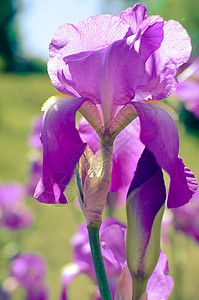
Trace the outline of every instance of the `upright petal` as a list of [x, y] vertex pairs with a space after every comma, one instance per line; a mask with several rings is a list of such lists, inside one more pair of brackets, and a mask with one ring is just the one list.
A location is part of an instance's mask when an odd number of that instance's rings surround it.
[[131, 29], [133, 34], [137, 33], [138, 30], [143, 21], [146, 19], [147, 11], [146, 7], [141, 4], [137, 4], [133, 7], [130, 7], [123, 11], [118, 15], [121, 19], [125, 20], [129, 25]]
[[159, 48], [163, 40], [164, 36], [163, 28], [164, 24], [164, 23], [163, 19], [159, 16], [149, 16], [143, 23], [140, 31], [144, 31], [140, 39], [140, 42], [139, 53], [146, 62], [149, 57], [152, 54]]
[[45, 113], [43, 119], [42, 133], [43, 155], [43, 165], [42, 176], [36, 188], [35, 197], [38, 201], [46, 203], [67, 203], [66, 199], [63, 193], [73, 174], [73, 171], [77, 163], [85, 148], [85, 144], [82, 141], [75, 126], [75, 116], [76, 112], [85, 100], [81, 98], [77, 98], [75, 99], [71, 98], [59, 102], [50, 107]]
[[101, 15], [96, 16], [92, 16], [86, 20], [82, 21], [75, 25], [67, 23], [59, 27], [56, 31], [49, 47], [50, 53], [50, 58], [48, 64], [48, 70], [51, 80], [53, 84], [59, 91], [63, 93], [77, 96], [77, 93], [71, 85], [70, 82], [71, 79], [69, 70], [64, 61], [63, 58], [69, 55], [83, 52], [88, 51], [92, 51], [106, 47], [111, 44], [115, 41], [124, 37], [129, 28], [128, 24], [122, 20], [118, 17], [109, 15]]
[[178, 158], [179, 140], [178, 135], [177, 128], [174, 121], [168, 113], [160, 108], [152, 104], [146, 103], [139, 103], [134, 102], [133, 104], [137, 110], [140, 120], [141, 126], [141, 130], [140, 139], [153, 154], [159, 166], [165, 170], [169, 174], [171, 179], [170, 184], [170, 189], [168, 199], [168, 207], [171, 208], [177, 207], [183, 205], [189, 201], [192, 195], [195, 191], [197, 187], [196, 179], [193, 174], [188, 171], [184, 166], [183, 162]]
[[[133, 35], [129, 38], [132, 39], [134, 43], [135, 48], [146, 62], [149, 56], [159, 48], [163, 40], [164, 36], [163, 30], [164, 22], [163, 18], [157, 15], [146, 17], [146, 7], [140, 4], [136, 4], [133, 8], [128, 8], [117, 16], [126, 21], [131, 29]], [[130, 37], [130, 31], [129, 34]]]
[[[104, 114], [106, 116], [105, 107], [108, 107], [110, 112], [113, 104], [119, 104], [117, 105], [125, 104], [134, 98], [136, 86], [146, 84], [148, 78], [145, 69], [144, 61], [131, 45], [131, 43], [128, 44], [126, 39], [116, 41], [109, 46], [95, 51], [91, 51], [83, 52], [64, 57], [64, 60], [68, 67], [71, 75], [71, 84], [76, 91], [83, 97], [87, 97], [96, 103], [102, 103]], [[110, 118], [110, 113], [108, 117]], [[107, 121], [105, 117], [105, 122]]]
[[163, 28], [164, 30], [164, 38], [159, 49], [155, 53], [155, 66], [153, 62], [152, 71], [155, 69], [156, 77], [159, 78], [159, 82], [152, 92], [154, 99], [162, 99], [167, 97], [172, 94], [176, 90], [177, 84], [176, 76], [177, 68], [181, 65], [187, 61], [191, 53], [191, 48], [192, 50], [190, 38], [187, 32], [179, 22], [172, 20], [164, 22], [165, 24]]

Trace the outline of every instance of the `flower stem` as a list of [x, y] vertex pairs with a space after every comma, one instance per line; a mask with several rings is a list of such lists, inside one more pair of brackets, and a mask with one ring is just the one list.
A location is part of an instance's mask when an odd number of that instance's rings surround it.
[[98, 285], [101, 297], [101, 300], [112, 300], [112, 299], [109, 287], [105, 270], [102, 256], [101, 251], [99, 239], [99, 231], [100, 225], [93, 224], [89, 224], [87, 227], [89, 236], [89, 239], [92, 256], [93, 261], [97, 280]]
[[140, 278], [133, 277], [133, 296], [132, 300], [139, 300], [144, 293], [146, 289], [146, 287], [147, 281], [143, 281], [143, 280], [144, 279]]

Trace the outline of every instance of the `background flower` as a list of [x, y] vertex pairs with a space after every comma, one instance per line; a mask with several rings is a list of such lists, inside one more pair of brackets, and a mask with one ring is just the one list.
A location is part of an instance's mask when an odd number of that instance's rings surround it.
[[[105, 219], [101, 226], [100, 233], [100, 241], [104, 263], [112, 295], [114, 297], [118, 280], [123, 268], [127, 267], [125, 255], [126, 226], [113, 218], [109, 218]], [[86, 225], [84, 222], [79, 228], [72, 240], [73, 248], [73, 263], [65, 266], [62, 275], [62, 292], [59, 300], [63, 300], [67, 299], [67, 294], [68, 286], [73, 279], [78, 275], [82, 273], [86, 274], [88, 276], [96, 283], [89, 243]], [[162, 251], [157, 265], [147, 284], [148, 300], [154, 300], [167, 299], [173, 287], [173, 279], [168, 275], [168, 264], [166, 256]], [[100, 299], [97, 293], [93, 299]], [[118, 239], [114, 239], [116, 235]]]
[[0, 187], [0, 227], [4, 227], [7, 228], [11, 230], [18, 230], [26, 228], [32, 226], [34, 218], [33, 212], [25, 205], [26, 195], [25, 187], [19, 184], [15, 183], [9, 183], [11, 184], [6, 183], [8, 184], [1, 184]]

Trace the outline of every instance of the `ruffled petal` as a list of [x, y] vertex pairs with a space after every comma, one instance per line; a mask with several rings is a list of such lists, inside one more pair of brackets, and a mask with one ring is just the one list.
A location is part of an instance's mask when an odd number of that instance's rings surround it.
[[194, 175], [189, 168], [186, 167], [183, 162], [182, 158], [178, 156], [175, 167], [174, 171], [171, 176], [171, 180], [169, 189], [168, 198], [167, 202], [168, 208], [174, 208], [179, 207], [187, 203], [192, 197], [195, 192], [196, 192], [198, 185], [197, 181]]
[[178, 67], [187, 61], [191, 53], [191, 43], [190, 38], [186, 31], [181, 24], [173, 20], [168, 21], [164, 22], [164, 38], [159, 49], [155, 53], [155, 55], [148, 63], [147, 69], [152, 76], [152, 80], [158, 79], [158, 85], [154, 86], [152, 92], [153, 98], [157, 100], [165, 98], [172, 94], [175, 90], [177, 86], [176, 73]]
[[151, 54], [155, 52], [160, 46], [163, 40], [164, 36], [163, 28], [164, 24], [164, 23], [163, 19], [159, 16], [149, 16], [143, 23], [141, 29], [142, 31], [145, 30], [142, 35], [140, 41], [139, 53], [146, 62], [147, 60]]
[[129, 25], [133, 34], [137, 33], [138, 30], [143, 21], [146, 19], [147, 11], [146, 7], [141, 4], [137, 4], [133, 7], [130, 7], [123, 11], [119, 14], [118, 15], [121, 19], [125, 20]]
[[[132, 32], [132, 37], [129, 39], [132, 39], [134, 43], [135, 48], [139, 53], [145, 61], [149, 58], [149, 56], [159, 48], [162, 42], [164, 37], [163, 30], [164, 22], [163, 18], [157, 15], [146, 17], [147, 12], [146, 7], [140, 4], [136, 4], [133, 8], [128, 8], [119, 14], [118, 16], [122, 19], [126, 21], [130, 27]], [[130, 36], [130, 31], [129, 34]]]
[[183, 205], [189, 201], [192, 195], [195, 191], [197, 187], [195, 179], [193, 173], [189, 173], [188, 169], [185, 168], [182, 162], [178, 157], [179, 141], [177, 129], [176, 125], [174, 121], [167, 112], [159, 108], [146, 103], [138, 103], [133, 103], [137, 111], [140, 119], [141, 127], [141, 131], [140, 138], [142, 142], [146, 145], [147, 149], [153, 153], [159, 166], [165, 170], [169, 174], [171, 179], [170, 184], [170, 190], [168, 198], [168, 207], [171, 208], [177, 207]]
[[70, 73], [68, 68], [63, 60], [63, 58], [69, 55], [78, 53], [86, 51], [93, 51], [106, 47], [111, 44], [115, 41], [124, 38], [125, 35], [129, 28], [128, 24], [127, 24], [122, 20], [118, 17], [109, 15], [99, 15], [90, 17], [86, 20], [82, 21], [75, 25], [67, 23], [59, 27], [56, 31], [49, 47], [50, 53], [50, 58], [48, 64], [48, 69], [49, 75], [54, 86], [62, 93], [73, 95], [77, 95], [76, 91], [71, 86], [70, 82], [71, 78]]
[[43, 155], [43, 165], [42, 176], [36, 188], [35, 197], [38, 201], [46, 203], [66, 203], [67, 201], [63, 193], [73, 174], [73, 170], [84, 150], [86, 145], [81, 139], [75, 127], [75, 114], [85, 100], [81, 98], [74, 99], [72, 98], [57, 103], [55, 104], [45, 112], [43, 120], [42, 133]]

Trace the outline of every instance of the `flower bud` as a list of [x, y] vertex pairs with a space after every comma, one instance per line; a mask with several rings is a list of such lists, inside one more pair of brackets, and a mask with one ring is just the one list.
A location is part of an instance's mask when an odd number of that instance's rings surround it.
[[136, 171], [128, 193], [127, 204], [127, 227], [126, 250], [127, 263], [133, 279], [133, 291], [134, 299], [139, 299], [146, 289], [147, 282], [157, 263], [160, 253], [160, 233], [162, 217], [164, 209], [164, 204], [166, 197], [165, 189], [162, 171], [158, 166], [152, 154], [145, 148], [145, 149], [138, 163]]
[[112, 165], [112, 147], [105, 147], [100, 150], [94, 155], [88, 146], [87, 146], [79, 162], [79, 170], [76, 169], [76, 174], [79, 196], [80, 205], [85, 216], [88, 225], [92, 223], [101, 223], [102, 219], [102, 213], [104, 209], [106, 202], [107, 195], [110, 188], [111, 181]]

